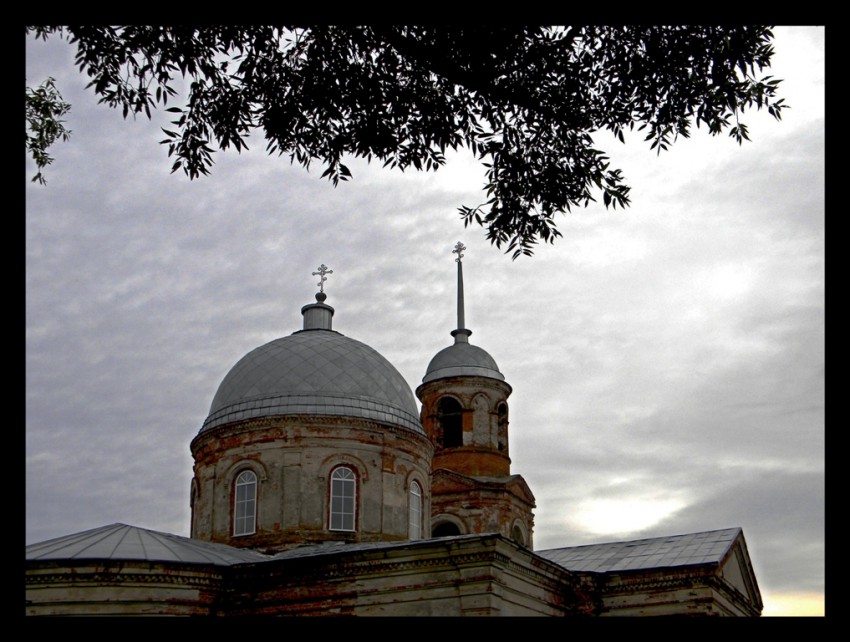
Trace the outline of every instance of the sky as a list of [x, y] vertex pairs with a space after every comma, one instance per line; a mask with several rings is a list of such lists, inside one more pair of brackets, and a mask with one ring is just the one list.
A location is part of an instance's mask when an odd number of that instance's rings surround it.
[[824, 28], [779, 27], [771, 75], [783, 79], [780, 92], [790, 106], [779, 123], [763, 111], [745, 113], [752, 141], [741, 145], [698, 129], [660, 156], [635, 132], [622, 144], [603, 134], [594, 137], [631, 184], [632, 206], [624, 210], [592, 206], [557, 218], [563, 238], [515, 261], [487, 241], [482, 227], [464, 227], [457, 208], [483, 202], [484, 171], [470, 153], [457, 153], [436, 173], [398, 172], [352, 159], [353, 180], [333, 188], [317, 165], [308, 170], [266, 153], [260, 135], [245, 153], [219, 152], [211, 176], [193, 180], [171, 172], [162, 133], [167, 114], [133, 120], [96, 102], [73, 63], [73, 48], [62, 40], [26, 41], [26, 76], [31, 86], [51, 75], [72, 109], [66, 119], [71, 141], [55, 144], [45, 186], [30, 182], [36, 167], [27, 160], [25, 197], [26, 333], [26, 543], [33, 543], [117, 522], [189, 536], [190, 440], [203, 424], [216, 389], [228, 370], [251, 349], [301, 328], [300, 307], [314, 301], [320, 264], [332, 270], [325, 287], [337, 331], [378, 349], [416, 389], [432, 356], [451, 343], [456, 321], [456, 242], [464, 242], [465, 316], [471, 342], [490, 352], [514, 390], [509, 400], [512, 472], [523, 475], [536, 497], [534, 548], [539, 549], [742, 527], [765, 605], [764, 615], [824, 615], [825, 274]]

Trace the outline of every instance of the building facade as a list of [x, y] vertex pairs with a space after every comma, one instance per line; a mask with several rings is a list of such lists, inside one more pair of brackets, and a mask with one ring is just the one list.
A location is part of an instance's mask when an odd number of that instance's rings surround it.
[[229, 370], [214, 396], [208, 416], [190, 446], [194, 463], [190, 494], [191, 538], [118, 524], [27, 546], [27, 613], [31, 615], [225, 615], [533, 615], [556, 616], [649, 615], [758, 615], [763, 607], [741, 529], [533, 552], [535, 498], [523, 477], [512, 472], [509, 451], [509, 384], [488, 352], [468, 342], [472, 332], [464, 326], [462, 244], [455, 246], [458, 284], [458, 321], [453, 344], [434, 355], [417, 390], [421, 411], [407, 382], [385, 358], [368, 346], [333, 330], [333, 312], [323, 288], [329, 269], [320, 265], [317, 301], [302, 307], [302, 329], [252, 350]]

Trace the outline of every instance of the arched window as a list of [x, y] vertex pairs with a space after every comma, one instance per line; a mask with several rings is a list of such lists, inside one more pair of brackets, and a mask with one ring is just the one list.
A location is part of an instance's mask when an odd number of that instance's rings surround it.
[[233, 535], [248, 535], [256, 532], [257, 484], [257, 477], [251, 470], [243, 470], [236, 478], [234, 485], [234, 506]]
[[331, 473], [330, 502], [330, 512], [329, 527], [332, 530], [355, 531], [356, 482], [356, 476], [350, 468], [344, 467], [338, 467]]
[[506, 404], [503, 402], [497, 406], [498, 418], [497, 446], [499, 451], [505, 450], [507, 440], [508, 408]]
[[524, 530], [519, 523], [515, 523], [513, 527], [512, 532], [512, 539], [524, 547], [526, 544], [526, 539], [525, 535]]
[[438, 537], [460, 535], [460, 529], [456, 524], [447, 521], [435, 525], [432, 532], [432, 537]]
[[422, 495], [420, 486], [415, 480], [410, 484], [409, 497], [409, 539], [416, 540], [421, 538], [422, 530]]
[[498, 415], [498, 424], [502, 425], [506, 424], [508, 419], [508, 409], [507, 405], [503, 402], [499, 404], [497, 409]]
[[439, 423], [442, 429], [442, 446], [445, 448], [463, 446], [463, 439], [461, 407], [459, 402], [453, 398], [449, 397], [444, 397], [438, 402], [437, 411]]
[[190, 537], [194, 537], [195, 533], [195, 508], [199, 493], [197, 480], [194, 476], [190, 484]]

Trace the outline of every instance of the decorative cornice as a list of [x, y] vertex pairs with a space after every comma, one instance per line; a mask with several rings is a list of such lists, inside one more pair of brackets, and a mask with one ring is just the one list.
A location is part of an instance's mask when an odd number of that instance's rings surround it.
[[438, 378], [421, 384], [416, 388], [415, 392], [420, 401], [424, 401], [423, 397], [440, 394], [440, 389], [447, 394], [450, 390], [453, 395], [463, 396], [470, 400], [475, 393], [484, 389], [489, 389], [504, 394], [506, 400], [513, 391], [512, 386], [505, 381], [481, 375], [465, 375]]
[[[432, 471], [432, 489], [436, 488], [440, 478], [453, 480], [467, 490], [476, 490], [487, 493], [502, 493], [506, 492], [515, 498], [528, 504], [533, 507], [535, 506], [535, 499], [522, 475], [515, 474], [504, 478], [481, 477], [469, 476], [446, 468], [439, 468]], [[445, 495], [455, 492], [467, 492], [459, 489], [445, 491]]]
[[731, 602], [738, 604], [748, 605], [753, 615], [760, 615], [763, 607], [762, 602], [755, 603], [752, 597], [742, 593], [733, 585], [725, 580], [720, 576], [714, 576], [708, 579], [707, 584], [712, 588], [718, 592], [726, 595]]
[[[441, 556], [417, 557], [400, 560], [392, 560], [384, 556], [376, 559], [366, 559], [367, 553], [334, 553], [318, 558], [314, 556], [273, 561], [247, 565], [235, 565], [232, 569], [239, 581], [246, 580], [253, 582], [272, 583], [279, 577], [284, 576], [288, 584], [293, 583], [297, 584], [301, 579], [331, 580], [390, 573], [422, 571], [424, 569], [432, 570], [439, 567], [453, 569], [460, 565], [479, 564], [483, 562], [494, 562], [498, 559], [491, 550], [466, 553], [449, 552]], [[334, 559], [338, 555], [353, 559]]]
[[595, 576], [598, 580], [598, 586], [601, 593], [608, 595], [618, 594], [627, 591], [631, 593], [649, 592], [657, 590], [667, 590], [692, 587], [696, 579], [707, 585], [717, 579], [716, 575], [717, 565], [709, 565], [667, 568], [647, 569], [620, 572], [614, 571], [601, 573], [584, 571], [577, 571], [577, 573]]
[[[709, 589], [722, 596], [731, 604], [735, 605], [750, 616], [758, 616], [761, 612], [761, 605], [755, 605], [749, 597], [742, 594], [731, 585], [713, 572], [710, 564], [702, 567], [683, 567], [676, 569], [657, 569], [655, 573], [674, 572], [680, 574], [679, 577], [627, 582], [612, 586], [607, 580], [618, 573], [587, 573], [594, 576], [597, 595], [601, 598], [618, 596], [623, 594], [634, 595], [695, 588], [695, 586]], [[731, 612], [722, 601], [712, 600], [717, 608]], [[633, 608], [629, 605], [611, 608], [616, 611], [620, 608]], [[579, 572], [583, 575], [587, 572]]]
[[[25, 578], [25, 585], [34, 587], [48, 585], [54, 586], [91, 585], [112, 586], [118, 584], [125, 586], [130, 584], [159, 585], [182, 585], [190, 588], [217, 589], [223, 586], [227, 569], [221, 569], [211, 564], [199, 565], [195, 568], [201, 569], [197, 574], [176, 572], [164, 564], [152, 564], [151, 572], [126, 572], [120, 569], [112, 570], [101, 570], [89, 572], [77, 570], [65, 571], [57, 570], [49, 573], [27, 572]], [[161, 565], [160, 569], [154, 568]]]
[[309, 431], [315, 428], [342, 427], [358, 430], [364, 430], [390, 434], [394, 436], [419, 442], [431, 449], [433, 445], [427, 435], [398, 426], [358, 417], [335, 416], [337, 415], [291, 414], [239, 420], [213, 428], [198, 434], [193, 438], [190, 447], [194, 454], [205, 443], [248, 433], [260, 433], [261, 431], [277, 429], [285, 433], [295, 428], [304, 431]]

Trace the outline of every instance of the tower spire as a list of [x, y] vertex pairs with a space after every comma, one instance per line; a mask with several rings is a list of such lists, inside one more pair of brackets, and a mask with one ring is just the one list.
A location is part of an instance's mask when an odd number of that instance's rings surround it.
[[452, 251], [459, 256], [455, 259], [457, 266], [457, 328], [451, 332], [455, 339], [455, 343], [468, 343], [468, 337], [473, 332], [465, 328], [464, 307], [464, 299], [463, 280], [462, 265], [463, 251], [467, 249], [459, 240]]

